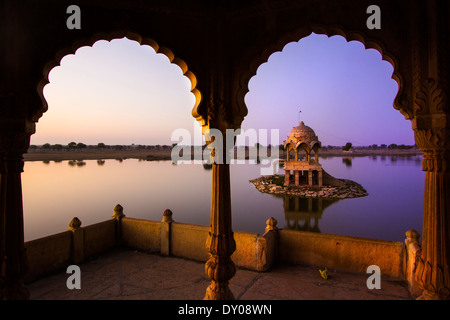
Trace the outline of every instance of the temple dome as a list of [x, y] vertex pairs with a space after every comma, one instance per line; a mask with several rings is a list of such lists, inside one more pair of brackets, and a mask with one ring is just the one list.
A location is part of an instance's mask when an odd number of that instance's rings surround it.
[[316, 147], [321, 147], [321, 143], [318, 138], [313, 129], [305, 125], [303, 121], [300, 124], [292, 129], [287, 139], [284, 143], [285, 149], [288, 145], [292, 145], [296, 150], [300, 146], [304, 146], [308, 152]]
[[303, 121], [299, 124], [299, 125], [293, 128], [290, 133], [288, 138], [292, 139], [293, 138], [298, 141], [306, 141], [304, 142], [318, 141], [318, 138], [315, 133], [313, 129], [305, 125]]

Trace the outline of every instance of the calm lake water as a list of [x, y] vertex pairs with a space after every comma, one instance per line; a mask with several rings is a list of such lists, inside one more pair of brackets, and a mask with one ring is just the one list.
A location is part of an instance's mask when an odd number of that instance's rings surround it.
[[[127, 217], [161, 221], [164, 209], [171, 209], [176, 222], [210, 225], [211, 171], [200, 164], [183, 164], [175, 165], [170, 161], [142, 161], [134, 159], [106, 161], [87, 160], [77, 163], [69, 161], [53, 162], [25, 162], [25, 169], [22, 175], [25, 237], [27, 241], [66, 230], [71, 219], [77, 216], [84, 226], [109, 219], [116, 204], [121, 204]], [[404, 157], [371, 156], [350, 158], [332, 157], [319, 159], [325, 170], [336, 178], [349, 179], [360, 183], [369, 193], [368, 197], [335, 201], [304, 200], [260, 193], [249, 181], [259, 176], [261, 165], [243, 164], [231, 166], [233, 230], [264, 233], [266, 219], [273, 216], [278, 222], [278, 227], [317, 232], [396, 241], [404, 241], [406, 230], [413, 229], [422, 232], [424, 173], [421, 169], [421, 156]]]

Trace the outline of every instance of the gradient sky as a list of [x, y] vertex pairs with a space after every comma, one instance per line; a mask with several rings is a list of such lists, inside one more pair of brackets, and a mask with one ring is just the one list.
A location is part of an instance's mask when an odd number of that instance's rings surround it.
[[[356, 41], [348, 42], [341, 36], [330, 37], [314, 34], [297, 42], [289, 43], [282, 51], [272, 54], [267, 63], [262, 64], [248, 85], [250, 90], [245, 99], [249, 112], [242, 125], [242, 129], [280, 129], [280, 143], [285, 140], [291, 129], [301, 120], [314, 129], [323, 145], [342, 145], [351, 141], [354, 145], [389, 144], [415, 144], [410, 124], [392, 105], [398, 90], [398, 84], [391, 79], [393, 68], [388, 62], [382, 60], [379, 52], [372, 49], [366, 50], [362, 44]], [[171, 135], [175, 129], [184, 128], [199, 137], [200, 127], [191, 114], [195, 99], [191, 93], [189, 80], [183, 76], [179, 67], [170, 63], [166, 56], [156, 53], [150, 46], [140, 46], [137, 42], [124, 39], [110, 41], [98, 41], [91, 47], [80, 48], [75, 54], [64, 57], [60, 66], [53, 69], [49, 77], [50, 82], [43, 90], [50, 108], [38, 122], [36, 134], [31, 137], [31, 144], [55, 143], [66, 144], [72, 141], [93, 144], [101, 142], [108, 144], [172, 144]]]

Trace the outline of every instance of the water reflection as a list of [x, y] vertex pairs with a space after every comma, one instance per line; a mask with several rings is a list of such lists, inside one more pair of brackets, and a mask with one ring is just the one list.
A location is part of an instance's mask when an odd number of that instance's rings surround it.
[[86, 162], [82, 160], [69, 160], [68, 163], [69, 166], [73, 167], [78, 166], [76, 167], [81, 167], [86, 165]]
[[351, 167], [352, 165], [352, 159], [354, 158], [348, 157], [343, 157], [342, 159], [342, 163], [344, 163], [347, 167]]
[[[84, 226], [102, 221], [110, 217], [112, 208], [119, 203], [125, 208], [127, 217], [160, 221], [162, 212], [169, 207], [174, 213], [175, 221], [209, 226], [211, 197], [211, 167], [206, 163], [193, 165], [181, 164], [175, 165], [170, 161], [154, 161], [123, 158], [123, 163], [115, 159], [72, 161], [63, 160], [61, 165], [51, 160], [49, 164], [38, 161], [26, 161], [22, 177], [23, 187], [25, 235], [27, 240], [63, 231], [74, 216], [79, 217]], [[269, 217], [277, 218], [279, 227], [300, 230], [386, 240], [403, 241], [405, 232], [410, 229], [422, 230], [424, 179], [425, 174], [421, 169], [422, 157], [397, 157], [398, 161], [392, 164], [390, 156], [378, 156], [376, 160], [371, 157], [351, 157], [351, 168], [339, 157], [321, 158], [322, 167], [334, 177], [353, 180], [361, 184], [369, 193], [368, 197], [338, 201], [314, 198], [309, 199], [292, 197], [288, 199], [259, 192], [250, 181], [261, 175], [261, 168], [267, 168], [268, 164], [254, 165], [233, 165], [231, 169], [231, 182], [233, 221], [233, 230], [260, 233], [264, 232], [265, 222]]]
[[320, 233], [319, 222], [326, 208], [339, 201], [338, 199], [311, 198], [307, 198], [292, 196], [284, 196], [283, 204], [286, 223], [286, 228], [291, 230], [315, 232]]
[[203, 166], [204, 169], [207, 170], [211, 170], [212, 168], [212, 164], [208, 163], [204, 163]]

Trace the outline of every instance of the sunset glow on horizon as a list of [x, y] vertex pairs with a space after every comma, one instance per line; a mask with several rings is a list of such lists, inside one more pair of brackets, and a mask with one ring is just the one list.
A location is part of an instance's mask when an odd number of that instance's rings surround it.
[[[315, 130], [323, 145], [344, 145], [347, 141], [356, 145], [389, 144], [393, 143], [412, 145], [414, 141], [411, 125], [392, 105], [398, 90], [398, 84], [392, 79], [393, 66], [382, 60], [379, 52], [373, 49], [365, 49], [363, 44], [355, 41], [348, 42], [341, 36], [330, 37], [313, 34], [297, 42], [289, 43], [282, 51], [272, 54], [267, 63], [262, 64], [249, 84], [250, 91], [244, 98], [249, 111], [242, 125], [242, 129], [280, 129], [279, 144], [301, 120]], [[200, 135], [200, 126], [191, 114], [195, 101], [194, 95], [190, 92], [191, 85], [178, 66], [170, 63], [168, 58], [162, 54], [156, 54], [152, 48], [127, 39], [118, 39], [110, 41], [98, 41], [91, 47], [81, 47], [75, 54], [64, 57], [60, 66], [54, 68], [49, 75], [49, 83], [44, 89], [44, 94], [49, 106], [48, 110], [37, 123], [36, 132], [31, 138], [31, 144], [40, 145], [45, 143], [65, 145], [72, 141], [95, 145], [101, 142], [108, 144], [141, 144], [148, 145], [165, 144], [170, 145], [172, 132], [180, 128], [186, 129], [194, 135]]]

